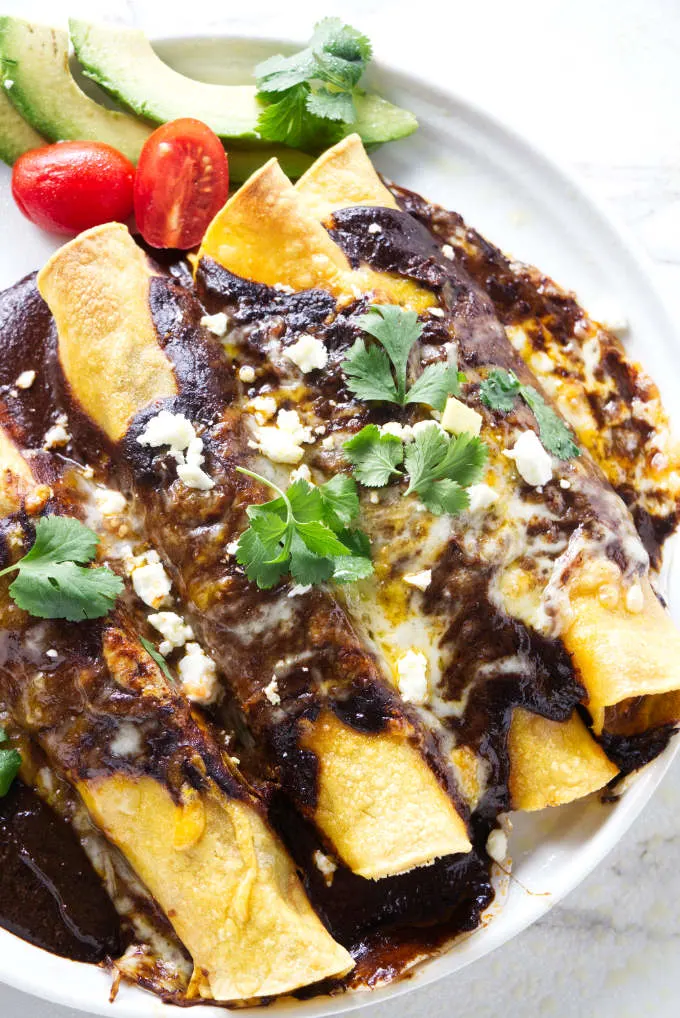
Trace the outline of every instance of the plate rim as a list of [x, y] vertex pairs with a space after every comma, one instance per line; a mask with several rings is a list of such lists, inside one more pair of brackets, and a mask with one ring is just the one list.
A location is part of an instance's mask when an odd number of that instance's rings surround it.
[[[647, 785], [632, 797], [633, 788], [620, 800], [617, 817], [606, 820], [591, 837], [587, 862], [567, 871], [566, 878], [513, 928], [455, 968], [427, 971], [450, 955], [455, 945], [420, 965], [413, 974], [374, 991], [359, 990], [336, 996], [319, 997], [303, 1002], [284, 997], [265, 1009], [270, 1018], [318, 1018], [352, 1011], [392, 1000], [448, 977], [501, 947], [541, 918], [589, 876], [617, 844], [649, 802], [680, 749], [680, 738], [676, 738], [659, 757], [644, 769], [635, 782]], [[670, 306], [658, 283], [652, 259], [630, 229], [591, 189], [576, 168], [566, 168], [548, 151], [481, 104], [442, 85], [433, 75], [396, 68], [385, 59], [374, 61], [371, 70], [398, 79], [405, 89], [413, 88], [446, 105], [453, 103], [487, 133], [490, 129], [496, 137], [510, 144], [558, 183], [571, 189], [581, 203], [589, 207], [619, 249], [626, 255], [646, 288], [665, 330], [678, 341]], [[46, 1001], [86, 1013], [131, 1018], [156, 1018], [178, 1005], [166, 1004], [149, 992], [123, 984], [117, 1002], [111, 1003], [106, 993], [108, 974], [97, 967], [56, 956], [0, 928], [0, 989], [4, 985]], [[188, 30], [163, 36], [147, 33], [152, 43], [159, 46], [224, 40], [234, 44], [245, 42], [275, 47], [302, 45], [299, 38], [278, 35], [266, 36], [239, 24], [237, 34], [227, 35], [224, 31]], [[3, 947], [13, 943], [20, 954], [28, 954], [23, 968], [12, 968]], [[462, 939], [465, 944], [485, 937], [495, 926], [493, 920]], [[204, 1018], [223, 1018], [226, 1008], [206, 1005], [200, 1009]], [[97, 978], [102, 997], [97, 1000], [83, 1000], [91, 991], [85, 984]], [[52, 982], [47, 970], [54, 968], [58, 982]]]

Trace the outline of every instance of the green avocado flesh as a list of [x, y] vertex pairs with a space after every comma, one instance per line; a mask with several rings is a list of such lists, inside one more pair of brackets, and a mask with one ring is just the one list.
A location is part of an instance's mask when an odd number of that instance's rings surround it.
[[[141, 31], [71, 21], [72, 42], [86, 74], [132, 112], [109, 110], [85, 94], [73, 78], [68, 63], [68, 38], [65, 32], [2, 15], [0, 23], [0, 158], [11, 165], [26, 150], [59, 140], [93, 140], [108, 143], [136, 163], [142, 147], [155, 125], [184, 116], [203, 120], [226, 142], [232, 183], [243, 182], [268, 159], [277, 157], [285, 174], [296, 180], [311, 164], [313, 156], [288, 147], [263, 141], [257, 134], [256, 125], [260, 109], [253, 86], [211, 85], [190, 79], [172, 70], [158, 58]], [[418, 126], [413, 116], [377, 96], [363, 93], [356, 95], [358, 121], [347, 128], [347, 133], [358, 132], [369, 146], [409, 135]]]
[[52, 142], [65, 139], [91, 140], [109, 143], [135, 163], [142, 147], [153, 128], [126, 113], [108, 110], [84, 94], [71, 75], [68, 62], [68, 38], [67, 33], [7, 16], [0, 18], [0, 66], [5, 93], [23, 119], [36, 131]]
[[0, 157], [5, 163], [12, 165], [24, 152], [47, 144], [46, 139], [31, 127], [16, 110], [7, 96], [7, 92], [13, 87], [13, 79], [7, 78], [4, 87], [0, 87]]
[[[257, 121], [261, 109], [254, 86], [206, 84], [186, 77], [173, 70], [157, 56], [143, 33], [138, 30], [93, 24], [74, 19], [70, 21], [71, 36], [76, 55], [86, 74], [132, 112], [157, 123], [184, 117], [194, 117], [208, 124], [225, 142], [244, 139], [255, 145], [263, 144], [257, 133]], [[358, 120], [347, 128], [347, 133], [358, 132], [366, 144], [373, 145], [398, 139], [412, 133], [418, 127], [414, 116], [375, 95], [364, 94], [357, 97]]]

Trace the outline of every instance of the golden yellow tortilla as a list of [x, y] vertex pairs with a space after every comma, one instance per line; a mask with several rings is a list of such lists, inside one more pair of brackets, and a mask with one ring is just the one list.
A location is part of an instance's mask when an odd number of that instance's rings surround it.
[[209, 225], [199, 250], [198, 259], [210, 257], [235, 275], [272, 286], [280, 283], [299, 291], [320, 286], [339, 298], [351, 292], [352, 269], [345, 256], [318, 221], [310, 215], [276, 160], [272, 159], [257, 171], [231, 198]]
[[327, 290], [339, 301], [351, 300], [368, 293], [376, 303], [385, 302], [399, 303], [419, 311], [437, 303], [432, 293], [399, 276], [375, 272], [366, 266], [354, 271], [345, 255], [334, 242], [304, 198], [286, 177], [276, 160], [271, 160], [245, 182], [215, 217], [208, 228], [198, 253], [198, 263], [204, 257], [209, 257], [237, 276], [271, 286], [282, 285], [297, 291], [318, 287]]
[[202, 997], [225, 1001], [254, 998], [285, 993], [333, 975], [345, 974], [353, 965], [351, 956], [331, 938], [310, 906], [290, 858], [256, 811], [247, 803], [227, 798], [213, 785], [199, 799], [200, 824], [193, 816], [190, 824], [199, 832], [197, 837], [176, 841], [176, 832], [186, 821], [165, 787], [151, 777], [132, 778], [120, 773], [94, 779], [78, 788], [97, 825], [119, 847], [169, 917], [177, 933], [192, 955], [196, 972], [193, 984]]
[[21, 503], [21, 498], [35, 483], [29, 464], [22, 455], [11, 437], [4, 429], [0, 427], [0, 501], [0, 515], [4, 516], [16, 511]]
[[608, 758], [575, 712], [568, 722], [555, 722], [523, 709], [514, 709], [508, 736], [508, 747], [510, 758], [509, 787], [512, 809], [533, 811], [570, 802], [600, 789], [617, 775], [618, 769]]
[[84, 232], [56, 252], [37, 276], [38, 287], [56, 320], [59, 336], [59, 355], [64, 373], [80, 406], [114, 442], [121, 439], [136, 412], [160, 398], [176, 395], [178, 389], [172, 366], [160, 347], [148, 303], [149, 281], [153, 274], [146, 257], [122, 224], [110, 223]]
[[[667, 613], [661, 605], [646, 577], [641, 581], [643, 606], [641, 611], [631, 611], [627, 606], [626, 590], [621, 583], [617, 590], [599, 567], [599, 562], [584, 566], [569, 585], [571, 621], [561, 636], [579, 672], [588, 694], [587, 706], [594, 712], [633, 697], [651, 694], [664, 694], [680, 689], [680, 636]], [[605, 602], [597, 595], [604, 584], [617, 595], [616, 603]]]
[[471, 848], [466, 826], [420, 753], [399, 733], [368, 734], [359, 732], [344, 724], [332, 712], [324, 712], [312, 723], [300, 742], [316, 754], [319, 764], [318, 779], [317, 822], [345, 863], [360, 876], [373, 879], [406, 871], [448, 854], [469, 852]]
[[326, 223], [334, 211], [352, 206], [370, 206], [398, 208], [397, 202], [378, 176], [358, 134], [352, 134], [322, 154], [300, 178], [295, 186], [297, 193], [302, 196], [309, 211], [319, 222]]

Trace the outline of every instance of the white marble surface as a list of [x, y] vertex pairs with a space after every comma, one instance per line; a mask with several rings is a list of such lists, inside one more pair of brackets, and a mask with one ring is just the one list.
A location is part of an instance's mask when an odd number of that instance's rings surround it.
[[[149, 0], [9, 0], [3, 11], [57, 22], [70, 12], [112, 16], [139, 24], [157, 35], [199, 30], [232, 31], [256, 26], [262, 35], [307, 35], [312, 20], [326, 13], [339, 14], [363, 28], [375, 43], [378, 57], [448, 85], [493, 112], [576, 171], [632, 229], [654, 260], [659, 280], [672, 309], [680, 314], [680, 5], [677, 0], [490, 0], [474, 3], [392, 0], [349, 0], [321, 6], [300, 0], [290, 6], [275, 0], [252, 0], [229, 17], [224, 2], [193, 2], [188, 24], [185, 5]], [[613, 853], [585, 883], [547, 917], [506, 946], [449, 979], [390, 1003], [367, 1008], [367, 1018], [446, 1018], [453, 1014], [483, 1018], [540, 1016], [560, 1018], [669, 1018], [680, 1013], [680, 987], [677, 976], [680, 939], [680, 761], [676, 761], [652, 802]], [[0, 987], [1, 1018], [75, 1018], [75, 1013]]]

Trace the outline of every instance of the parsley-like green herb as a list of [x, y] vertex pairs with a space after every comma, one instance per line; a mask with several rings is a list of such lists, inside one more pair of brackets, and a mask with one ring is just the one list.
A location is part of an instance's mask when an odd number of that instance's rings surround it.
[[579, 456], [580, 450], [568, 426], [546, 402], [535, 387], [522, 384], [513, 373], [502, 369], [493, 369], [480, 384], [480, 397], [482, 402], [491, 409], [508, 412], [513, 408], [516, 396], [520, 396], [532, 411], [538, 424], [540, 437], [546, 450], [560, 459], [565, 460]]
[[343, 446], [360, 482], [368, 487], [382, 487], [394, 477], [409, 476], [409, 484], [404, 494], [416, 493], [432, 513], [456, 515], [469, 506], [469, 497], [465, 489], [480, 479], [487, 456], [487, 445], [478, 437], [464, 433], [452, 439], [434, 421], [430, 426], [418, 430], [412, 443], [406, 445], [394, 435], [382, 434], [376, 425], [367, 425]]
[[462, 378], [455, 365], [440, 363], [427, 366], [411, 387], [407, 389], [407, 369], [410, 352], [424, 330], [415, 312], [391, 305], [374, 305], [357, 321], [362, 330], [377, 340], [380, 346], [367, 346], [363, 339], [356, 340], [344, 359], [342, 366], [350, 391], [361, 400], [376, 400], [403, 405], [423, 402], [437, 410], [443, 410], [448, 395], [458, 395]]
[[487, 446], [481, 439], [468, 433], [462, 433], [454, 438], [447, 435], [435, 424], [418, 432], [413, 443], [406, 447], [404, 463], [410, 479], [405, 495], [415, 491], [431, 513], [455, 515], [469, 506], [469, 497], [465, 488], [481, 479], [488, 452]]
[[276, 55], [258, 65], [255, 70], [259, 99], [266, 104], [258, 120], [258, 131], [263, 138], [311, 151], [331, 144], [343, 135], [345, 126], [353, 124], [358, 117], [354, 99], [359, 81], [372, 54], [371, 45], [366, 37], [337, 18], [326, 18], [317, 24], [309, 46], [291, 57]]
[[[6, 796], [19, 771], [22, 760], [20, 753], [14, 749], [0, 748], [0, 798]], [[9, 740], [4, 729], [0, 728], [0, 745], [5, 743]]]
[[102, 617], [110, 611], [123, 588], [122, 580], [107, 567], [88, 568], [84, 565], [92, 560], [99, 540], [96, 534], [76, 519], [57, 516], [43, 517], [37, 522], [35, 541], [28, 553], [17, 562], [0, 571], [0, 576], [16, 570], [20, 573], [9, 587], [10, 596], [19, 607], [40, 618], [55, 618], [77, 621]]
[[174, 679], [165, 659], [156, 648], [152, 642], [142, 636], [140, 639], [144, 648], [161, 670], [166, 678], [172, 683], [174, 683]]
[[511, 411], [514, 405], [516, 397], [520, 394], [522, 386], [514, 373], [503, 369], [493, 369], [480, 384], [480, 398], [482, 403], [491, 409], [507, 412]]
[[355, 477], [363, 484], [370, 487], [383, 487], [395, 476], [403, 476], [403, 471], [399, 469], [404, 460], [404, 446], [402, 440], [394, 435], [382, 433], [376, 424], [366, 426], [342, 446], [354, 468]]
[[351, 582], [370, 575], [372, 568], [368, 538], [361, 531], [349, 529], [359, 510], [359, 501], [355, 481], [351, 478], [340, 474], [317, 488], [303, 479], [295, 480], [286, 491], [260, 475], [239, 467], [238, 471], [265, 484], [277, 493], [277, 498], [263, 504], [248, 506], [247, 513], [250, 524], [239, 539], [236, 560], [245, 568], [248, 578], [263, 589], [271, 588], [287, 573], [300, 585], [317, 584], [330, 579], [340, 583]]
[[542, 443], [547, 450], [561, 460], [566, 460], [580, 456], [580, 449], [574, 438], [570, 429], [552, 408], [548, 406], [539, 392], [533, 386], [522, 386], [521, 396], [533, 412], [539, 427], [539, 432]]

